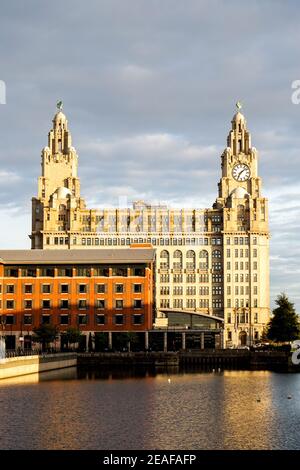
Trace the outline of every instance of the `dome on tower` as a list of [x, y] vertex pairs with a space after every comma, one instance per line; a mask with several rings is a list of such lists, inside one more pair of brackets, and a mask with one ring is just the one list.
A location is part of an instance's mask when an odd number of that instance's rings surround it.
[[233, 116], [232, 121], [233, 122], [245, 122], [245, 118], [243, 114], [239, 111]]
[[231, 199], [232, 198], [241, 199], [249, 197], [249, 193], [243, 188], [239, 186], [240, 187], [235, 188], [230, 194]]
[[64, 113], [61, 111], [60, 111], [56, 113], [54, 117], [53, 122], [55, 123], [63, 121], [66, 121], [66, 117]]
[[66, 199], [67, 197], [72, 195], [72, 193], [69, 188], [63, 187], [58, 187], [54, 193], [53, 196], [55, 196], [59, 199]]

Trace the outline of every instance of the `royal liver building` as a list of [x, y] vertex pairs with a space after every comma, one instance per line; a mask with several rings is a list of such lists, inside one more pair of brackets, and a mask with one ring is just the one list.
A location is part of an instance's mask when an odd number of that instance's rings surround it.
[[212, 208], [173, 209], [166, 206], [155, 206], [138, 200], [129, 208], [114, 208], [88, 209], [80, 193], [80, 183], [77, 175], [78, 157], [75, 149], [72, 145], [66, 117], [61, 110], [54, 116], [53, 127], [48, 134], [48, 146], [42, 150], [42, 172], [38, 184], [38, 196], [32, 199], [32, 233], [30, 237], [33, 249], [64, 249], [113, 247], [121, 249], [130, 245], [150, 243], [156, 248], [155, 294], [155, 327], [164, 328], [168, 326], [190, 328], [190, 323], [219, 321], [224, 329], [224, 345], [228, 347], [253, 343], [259, 340], [270, 314], [269, 301], [269, 249], [268, 202], [262, 195], [262, 182], [258, 174], [258, 152], [251, 144], [251, 138], [244, 115], [239, 111], [233, 117], [226, 147], [221, 157], [221, 178], [218, 184], [218, 196]]

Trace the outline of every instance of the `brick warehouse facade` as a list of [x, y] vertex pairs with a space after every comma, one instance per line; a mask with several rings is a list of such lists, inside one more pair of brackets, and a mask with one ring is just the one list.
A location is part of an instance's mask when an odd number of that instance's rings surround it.
[[119, 250], [110, 249], [102, 250], [61, 250], [57, 251], [39, 250], [0, 250], [0, 310], [2, 331], [6, 336], [8, 350], [24, 346], [31, 347], [31, 338], [33, 329], [41, 324], [52, 324], [58, 327], [60, 334], [70, 327], [81, 329], [86, 344], [89, 333], [109, 332], [108, 338], [111, 343], [111, 332], [137, 332], [146, 331], [152, 328], [153, 296], [153, 273], [154, 251], [151, 247], [121, 249]]

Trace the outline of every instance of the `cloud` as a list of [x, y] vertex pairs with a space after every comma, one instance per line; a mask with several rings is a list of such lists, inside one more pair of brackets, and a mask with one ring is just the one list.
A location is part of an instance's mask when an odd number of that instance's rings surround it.
[[[268, 196], [270, 208], [272, 297], [286, 288], [300, 307], [298, 288], [300, 281], [297, 265], [300, 261], [299, 248], [299, 193], [300, 143], [299, 120], [300, 107], [291, 103], [291, 82], [300, 78], [298, 56], [300, 11], [294, 2], [250, 2], [210, 0], [182, 2], [171, 0], [89, 0], [89, 6], [78, 0], [64, 0], [66, 15], [61, 13], [61, 2], [53, 0], [46, 12], [41, 2], [29, 0], [15, 8], [13, 1], [1, 4], [0, 33], [1, 80], [6, 82], [7, 105], [0, 105], [0, 211], [5, 211], [0, 238], [1, 245], [28, 245], [27, 234], [30, 228], [31, 197], [37, 193], [37, 179], [40, 173], [40, 151], [46, 142], [57, 99], [63, 99], [75, 147], [79, 150], [82, 194], [91, 206], [117, 205], [119, 197], [164, 201], [173, 206], [210, 207], [217, 196], [217, 183], [220, 177], [220, 155], [224, 147], [236, 100], [242, 100], [253, 142], [259, 152], [259, 171], [263, 181], [263, 194]], [[29, 226], [25, 224], [24, 214], [29, 219]]]

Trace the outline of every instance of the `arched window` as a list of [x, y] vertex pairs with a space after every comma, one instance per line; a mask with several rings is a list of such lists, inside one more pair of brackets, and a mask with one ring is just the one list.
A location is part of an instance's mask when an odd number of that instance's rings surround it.
[[161, 260], [160, 263], [160, 268], [164, 269], [168, 269], [169, 267], [169, 257], [170, 259], [169, 252], [167, 250], [163, 250], [160, 255]]
[[174, 253], [173, 258], [174, 256], [173, 268], [182, 269], [182, 252], [180, 250], [176, 250]]
[[205, 270], [207, 270], [209, 265], [208, 262], [208, 252], [205, 250], [201, 250], [200, 255], [200, 266], [199, 264], [200, 269]]
[[214, 250], [212, 254], [212, 257], [215, 258], [221, 258], [221, 251], [219, 250]]
[[186, 264], [186, 268], [191, 269], [195, 269], [196, 265], [196, 255], [194, 251], [193, 250], [189, 250], [188, 252], [187, 250], [186, 256], [187, 260]]

